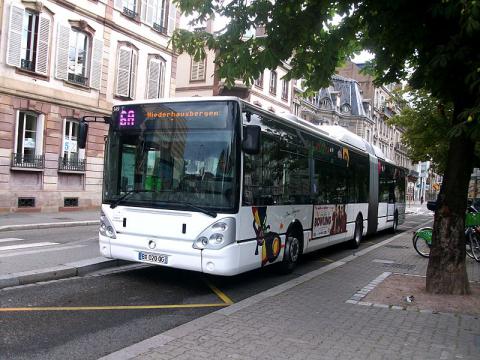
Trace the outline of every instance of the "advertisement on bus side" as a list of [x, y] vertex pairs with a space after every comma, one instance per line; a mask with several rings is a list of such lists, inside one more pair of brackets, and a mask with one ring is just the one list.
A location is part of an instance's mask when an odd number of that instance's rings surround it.
[[338, 234], [346, 231], [346, 224], [347, 216], [345, 210], [345, 205], [318, 205], [314, 207], [313, 230], [313, 238], [316, 238], [331, 235]]

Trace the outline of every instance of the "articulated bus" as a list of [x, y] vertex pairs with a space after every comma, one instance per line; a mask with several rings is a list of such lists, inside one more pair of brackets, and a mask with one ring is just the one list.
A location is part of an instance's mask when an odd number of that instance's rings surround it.
[[380, 150], [354, 134], [338, 126], [318, 126], [291, 115], [276, 115], [234, 97], [196, 97], [125, 103], [113, 107], [105, 153], [103, 194], [99, 243], [101, 254], [106, 257], [161, 265], [219, 275], [233, 275], [273, 264], [288, 272], [294, 268], [300, 255], [342, 242], [347, 242], [358, 248], [363, 236], [385, 229], [395, 230], [405, 219], [406, 171], [385, 158]]

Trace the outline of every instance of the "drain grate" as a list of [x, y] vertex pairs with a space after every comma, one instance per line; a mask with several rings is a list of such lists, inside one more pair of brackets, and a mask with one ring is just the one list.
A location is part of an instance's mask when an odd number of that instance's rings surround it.
[[410, 248], [410, 246], [400, 245], [385, 245], [384, 247], [388, 248], [397, 249], [406, 249]]
[[383, 267], [394, 268], [405, 270], [412, 270], [416, 268], [416, 265], [409, 264], [391, 263], [385, 263], [384, 262]]

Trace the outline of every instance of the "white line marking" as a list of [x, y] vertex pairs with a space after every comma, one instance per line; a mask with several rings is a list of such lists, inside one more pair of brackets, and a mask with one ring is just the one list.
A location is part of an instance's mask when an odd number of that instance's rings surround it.
[[45, 248], [28, 251], [21, 251], [13, 253], [5, 254], [0, 254], [0, 258], [4, 258], [9, 257], [24, 255], [36, 254], [40, 253], [56, 251], [67, 250], [71, 249], [78, 248], [86, 247], [88, 245], [74, 245], [72, 246], [66, 246], [51, 248]]
[[0, 243], [10, 242], [17, 241], [23, 241], [26, 239], [14, 238], [3, 238], [5, 239], [0, 239]]
[[0, 247], [0, 251], [3, 251], [21, 249], [35, 247], [41, 247], [46, 246], [57, 245], [60, 243], [46, 242], [40, 242], [38, 243], [22, 244], [18, 245], [14, 245], [4, 246]]

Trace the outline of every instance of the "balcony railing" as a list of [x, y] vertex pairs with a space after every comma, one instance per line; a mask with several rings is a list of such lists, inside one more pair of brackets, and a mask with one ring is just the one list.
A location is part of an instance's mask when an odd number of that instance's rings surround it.
[[68, 81], [73, 83], [85, 86], [87, 85], [88, 78], [84, 77], [85, 76], [69, 73], [68, 76]]
[[137, 13], [133, 10], [130, 9], [126, 7], [124, 7], [123, 10], [123, 14], [128, 17], [131, 18], [135, 19], [137, 17]]
[[34, 71], [34, 62], [29, 60], [23, 59], [21, 59], [21, 68], [26, 70], [33, 71]]
[[85, 171], [86, 163], [85, 159], [80, 159], [77, 157], [71, 157], [70, 159], [63, 157], [59, 157], [59, 170], [76, 171], [84, 172]]
[[162, 25], [157, 23], [153, 23], [153, 29], [158, 32], [164, 34], [168, 33], [167, 32], [167, 28], [163, 26]]
[[25, 168], [40, 169], [44, 169], [45, 165], [45, 160], [44, 155], [32, 155], [17, 153], [12, 153], [11, 166], [14, 167]]

